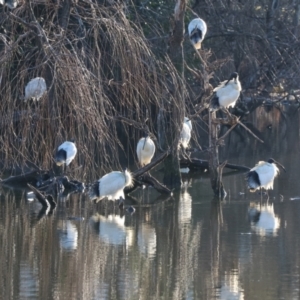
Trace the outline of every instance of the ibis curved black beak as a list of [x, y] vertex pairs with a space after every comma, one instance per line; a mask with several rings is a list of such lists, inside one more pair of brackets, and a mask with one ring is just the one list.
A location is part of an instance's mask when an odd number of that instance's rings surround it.
[[269, 163], [273, 163], [280, 167], [286, 172], [286, 170], [284, 166], [280, 163], [272, 158], [271, 157], [268, 161]]
[[280, 163], [276, 161], [274, 162], [279, 166], [286, 172], [286, 170], [284, 166]]
[[226, 86], [233, 78], [236, 84], [237, 83], [238, 73], [237, 72], [233, 72], [230, 76], [228, 80], [225, 84]]

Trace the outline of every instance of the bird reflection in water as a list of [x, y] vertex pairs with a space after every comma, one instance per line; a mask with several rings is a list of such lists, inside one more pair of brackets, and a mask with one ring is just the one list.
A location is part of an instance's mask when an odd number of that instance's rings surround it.
[[192, 214], [192, 198], [188, 191], [188, 187], [192, 186], [191, 185], [188, 180], [187, 180], [183, 182], [183, 186], [182, 191], [180, 195], [180, 199], [178, 207], [178, 219], [180, 224], [190, 223]]
[[137, 239], [138, 237], [138, 243], [139, 251], [148, 258], [152, 258], [154, 257], [156, 253], [157, 239], [155, 228], [151, 226], [152, 225], [145, 223], [143, 223], [139, 225]]
[[157, 238], [155, 228], [148, 223], [141, 223], [136, 227], [125, 226], [125, 221], [126, 215], [119, 215], [111, 214], [106, 216], [96, 213], [91, 217], [89, 221], [90, 225], [94, 230], [94, 232], [98, 234], [101, 241], [113, 245], [125, 245], [127, 249], [137, 244], [140, 253], [144, 255], [148, 258], [154, 257], [156, 253]]
[[274, 210], [273, 204], [269, 204], [259, 205], [252, 203], [251, 203], [249, 208], [248, 211], [248, 215], [251, 222], [252, 227], [255, 231], [257, 233], [262, 236], [269, 235], [276, 235], [278, 230], [280, 227], [280, 219], [279, 217], [275, 215]]
[[123, 216], [112, 214], [105, 216], [95, 213], [90, 219], [90, 224], [91, 226], [99, 236], [100, 240], [107, 243], [115, 245], [122, 245], [125, 243], [127, 248], [133, 244], [134, 232], [133, 228], [125, 226], [125, 216]]
[[63, 250], [70, 251], [76, 250], [78, 245], [78, 231], [76, 225], [72, 222], [68, 220], [62, 220], [64, 221], [59, 221], [58, 226], [59, 233], [60, 245]]
[[237, 272], [237, 270], [233, 270], [233, 272], [227, 273], [226, 272], [223, 278], [221, 288], [218, 288], [218, 295], [217, 299], [222, 299], [239, 300], [243, 300], [244, 298], [244, 293], [241, 287], [240, 286], [239, 276]]

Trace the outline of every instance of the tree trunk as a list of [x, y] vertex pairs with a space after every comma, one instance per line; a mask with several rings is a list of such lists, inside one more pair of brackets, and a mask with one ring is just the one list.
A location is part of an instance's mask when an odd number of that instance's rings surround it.
[[211, 185], [215, 196], [219, 199], [223, 199], [226, 194], [225, 190], [224, 190], [221, 177], [222, 177], [222, 169], [223, 169], [219, 164], [218, 143], [217, 144], [218, 139], [219, 127], [220, 125], [215, 122], [216, 116], [216, 112], [213, 112], [209, 113], [209, 170], [211, 182]]
[[170, 73], [170, 88], [169, 86], [170, 97], [165, 97], [168, 99], [163, 99], [163, 107], [161, 108], [158, 120], [159, 124], [160, 139], [160, 144], [163, 149], [171, 148], [170, 154], [164, 162], [164, 184], [171, 188], [177, 188], [181, 186], [180, 162], [179, 163], [178, 145], [180, 130], [181, 130], [184, 117], [185, 108], [184, 93], [184, 60], [183, 47], [182, 45], [184, 37], [184, 17], [186, 6], [186, 0], [177, 0], [174, 12], [174, 22], [172, 28], [172, 32], [169, 39], [169, 45], [168, 52], [169, 56], [181, 78], [179, 83], [172, 74], [172, 70]]
[[293, 1], [294, 7], [294, 16], [293, 20], [294, 26], [294, 34], [297, 40], [299, 34], [299, 30], [300, 16], [300, 0], [295, 0]]
[[279, 4], [279, 0], [269, 0], [269, 4], [268, 9], [266, 15], [266, 32], [270, 47], [269, 48], [269, 54], [268, 52], [269, 57], [269, 61], [268, 76], [272, 83], [275, 79], [276, 69], [273, 67], [277, 64], [275, 63], [277, 55], [275, 41], [275, 31], [276, 33], [275, 22], [274, 24], [276, 10], [278, 9]]

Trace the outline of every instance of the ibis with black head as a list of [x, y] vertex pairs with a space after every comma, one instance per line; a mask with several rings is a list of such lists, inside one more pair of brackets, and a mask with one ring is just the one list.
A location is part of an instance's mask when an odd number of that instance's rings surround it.
[[246, 178], [248, 186], [250, 192], [254, 192], [259, 189], [264, 189], [266, 190], [273, 189], [274, 180], [279, 173], [279, 169], [278, 166], [282, 168], [285, 172], [286, 171], [283, 165], [276, 161], [272, 158], [271, 158], [267, 161], [259, 161], [258, 164], [247, 173]]
[[93, 183], [89, 190], [89, 196], [91, 200], [98, 202], [106, 197], [110, 200], [119, 200], [119, 206], [122, 206], [125, 199], [124, 188], [132, 186], [133, 182], [133, 178], [131, 173], [126, 169], [122, 172], [118, 171], [113, 171], [107, 174], [102, 177], [97, 181]]
[[240, 95], [241, 89], [242, 89], [241, 84], [239, 80], [239, 76], [237, 72], [233, 72], [230, 76], [228, 80], [226, 81], [221, 82], [213, 91], [214, 91], [214, 95], [211, 101], [211, 109], [216, 110], [220, 108], [226, 109], [230, 107], [234, 107]]
[[60, 166], [64, 165], [67, 166], [72, 162], [75, 157], [77, 153], [77, 148], [75, 144], [74, 140], [70, 140], [72, 141], [66, 141], [59, 146], [57, 150], [55, 155], [55, 159], [56, 165]]

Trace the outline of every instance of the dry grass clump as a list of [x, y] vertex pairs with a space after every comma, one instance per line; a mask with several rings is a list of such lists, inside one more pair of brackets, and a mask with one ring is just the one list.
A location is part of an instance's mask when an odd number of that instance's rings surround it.
[[[167, 85], [165, 71], [174, 68], [168, 62], [163, 66], [159, 66], [139, 29], [129, 22], [121, 6], [107, 6], [89, 1], [68, 1], [53, 3], [49, 1], [42, 3], [30, 1], [20, 3], [18, 7], [11, 11], [3, 8], [0, 17], [1, 26], [0, 41], [0, 86], [1, 94], [0, 109], [2, 117], [0, 121], [0, 157], [5, 167], [35, 165], [41, 168], [51, 168], [53, 161], [53, 154], [56, 148], [62, 141], [72, 138], [76, 140], [78, 149], [77, 164], [82, 165], [84, 172], [99, 174], [99, 169], [107, 170], [113, 167], [120, 167], [118, 150], [123, 149], [127, 158], [133, 153], [132, 144], [125, 144], [127, 139], [121, 135], [128, 134], [133, 142], [142, 135], [141, 131], [147, 118], [147, 125], [151, 131], [155, 131], [156, 114]], [[25, 86], [31, 79], [38, 76], [45, 78], [48, 90], [39, 102], [23, 101]], [[115, 117], [120, 115], [141, 123], [140, 128], [116, 121]]]

